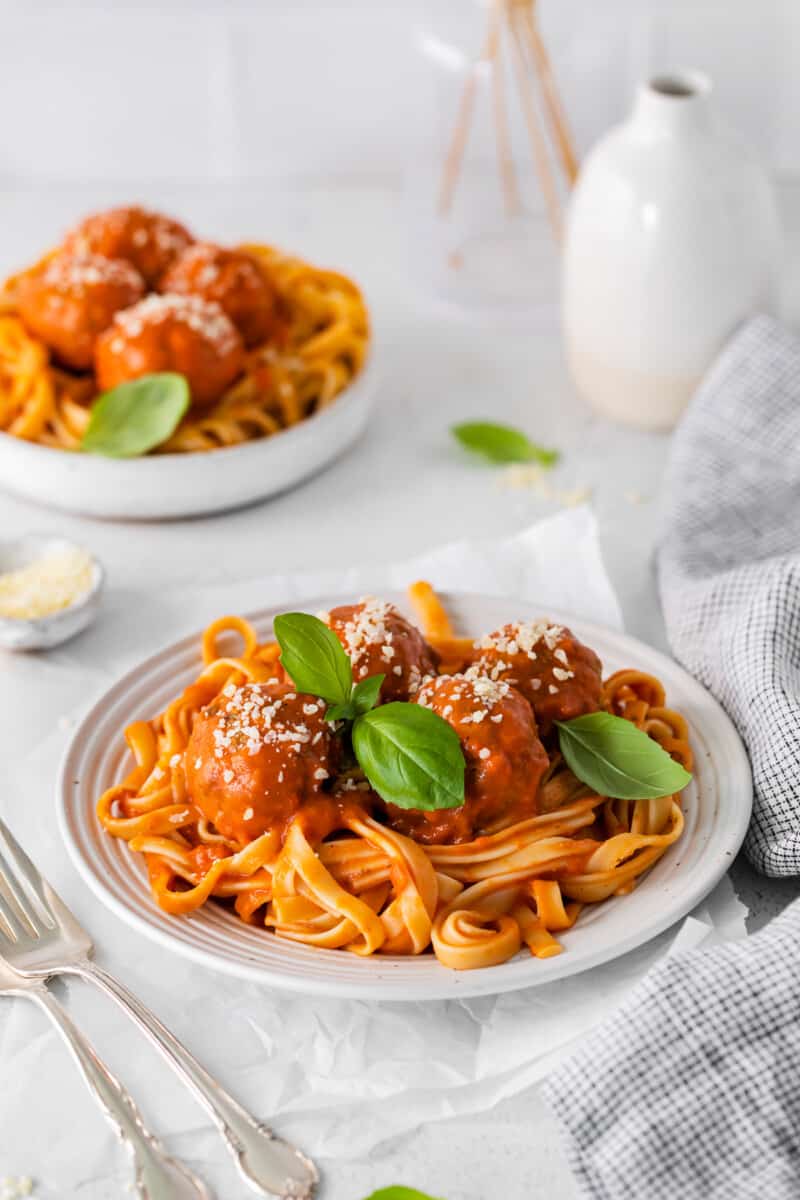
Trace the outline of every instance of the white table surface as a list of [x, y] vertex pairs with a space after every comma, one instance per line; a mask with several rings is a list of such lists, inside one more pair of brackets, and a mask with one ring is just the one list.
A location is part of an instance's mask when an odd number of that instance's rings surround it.
[[[412, 257], [401, 194], [391, 186], [310, 186], [294, 192], [202, 186], [108, 188], [101, 184], [73, 189], [0, 191], [0, 273], [26, 262], [78, 215], [109, 202], [138, 196], [163, 207], [213, 237], [264, 238], [353, 273], [366, 289], [374, 316], [380, 387], [375, 417], [360, 444], [315, 480], [270, 502], [215, 518], [160, 524], [109, 524], [61, 515], [0, 494], [0, 537], [38, 529], [80, 538], [104, 561], [116, 600], [160, 583], [192, 585], [347, 562], [380, 564], [458, 537], [508, 533], [557, 508], [531, 490], [504, 491], [494, 470], [470, 462], [449, 442], [448, 425], [470, 417], [490, 416], [524, 428], [536, 439], [564, 453], [553, 483], [562, 488], [590, 487], [607, 567], [620, 598], [628, 632], [666, 649], [651, 563], [660, 482], [669, 438], [621, 429], [593, 416], [572, 390], [562, 362], [555, 305], [525, 324], [491, 324], [444, 311], [414, 288], [407, 269]], [[324, 1200], [358, 1200], [375, 1187], [397, 1182], [418, 1186], [447, 1200], [519, 1200], [540, 1195], [567, 1200], [576, 1194], [552, 1122], [533, 1089], [485, 1116], [444, 1122], [393, 1141], [365, 1161], [331, 1167], [322, 1193]], [[58, 686], [57, 671], [37, 657], [0, 655], [0, 760], [13, 761], [18, 746], [34, 744], [45, 732], [37, 726], [37, 688]], [[733, 879], [757, 926], [797, 893], [796, 884], [757, 880], [745, 865], [737, 864]], [[211, 1136], [202, 1157], [209, 1182], [225, 1187], [224, 1200], [239, 1199], [215, 1164], [222, 1161]], [[11, 1169], [47, 1179], [47, 1153], [43, 1148], [40, 1162], [0, 1162], [0, 1178]], [[99, 1200], [115, 1193], [88, 1180], [79, 1195]]]

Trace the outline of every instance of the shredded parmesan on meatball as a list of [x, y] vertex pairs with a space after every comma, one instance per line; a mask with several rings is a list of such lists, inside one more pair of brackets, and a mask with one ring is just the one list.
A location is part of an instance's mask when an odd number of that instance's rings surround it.
[[508, 682], [493, 679], [487, 676], [476, 666], [472, 666], [465, 673], [465, 677], [471, 681], [474, 692], [488, 707], [492, 707], [504, 699], [509, 695], [510, 689]]
[[168, 278], [163, 281], [168, 291], [173, 286], [185, 284], [187, 276], [194, 274], [192, 282], [202, 288], [214, 286], [223, 275], [223, 270], [227, 270], [227, 281], [234, 286], [246, 286], [263, 285], [263, 279], [254, 261], [241, 252], [227, 250], [212, 244], [204, 243], [195, 243], [184, 250], [180, 258], [170, 271]]
[[114, 319], [113, 326], [129, 338], [137, 338], [146, 326], [152, 326], [171, 318], [182, 322], [195, 332], [214, 344], [220, 354], [226, 354], [235, 349], [239, 342], [237, 331], [219, 304], [193, 295], [159, 294], [152, 293], [137, 304], [117, 313]]
[[386, 618], [396, 610], [391, 604], [371, 596], [365, 596], [359, 600], [361, 607], [350, 620], [343, 624], [341, 634], [348, 654], [353, 658], [369, 646], [380, 646], [383, 658], [392, 658], [394, 651], [391, 645], [395, 634], [387, 628]]
[[[153, 242], [161, 250], [166, 252], [181, 251], [187, 244], [187, 234], [177, 225], [161, 215], [141, 211], [139, 217], [147, 223], [140, 225], [131, 233], [131, 243], [139, 250]], [[98, 218], [90, 218], [70, 234], [68, 240], [79, 249], [91, 250], [98, 235], [96, 225]], [[127, 225], [132, 216], [136, 216], [136, 209], [133, 213], [123, 208], [99, 216], [108, 223], [113, 235], [124, 236]]]
[[125, 261], [94, 254], [68, 255], [64, 254], [56, 257], [49, 262], [41, 278], [45, 284], [56, 289], [79, 293], [94, 285], [101, 284], [112, 284], [139, 290], [139, 295], [143, 290], [143, 283], [141, 277], [134, 267]]
[[[255, 756], [263, 745], [282, 744], [297, 755], [312, 738], [310, 730], [304, 722], [287, 722], [281, 713], [284, 698], [269, 699], [260, 692], [257, 685], [249, 684], [236, 688], [220, 713], [217, 725], [213, 732], [215, 746], [214, 755], [219, 759], [223, 757], [224, 751], [234, 745], [239, 748], [243, 746], [248, 755]], [[288, 694], [285, 699], [294, 699], [294, 694]]]
[[[422, 672], [416, 664], [412, 664], [408, 669], [407, 686], [409, 694], [414, 694], [418, 691], [422, 684], [423, 680]], [[402, 667], [399, 672], [402, 674]]]
[[556, 651], [559, 639], [564, 635], [564, 628], [544, 620], [530, 622], [517, 622], [506, 626], [501, 630], [483, 637], [474, 643], [476, 649], [493, 649], [499, 652], [514, 655], [521, 653], [526, 654], [532, 660], [536, 659], [535, 647], [542, 641], [550, 651]]
[[[417, 703], [425, 707], [432, 707], [431, 702], [435, 693], [445, 690], [449, 700], [460, 700], [466, 698], [475, 702], [475, 707], [469, 712], [460, 717], [460, 724], [479, 724], [488, 717], [497, 724], [503, 715], [492, 716], [490, 711], [510, 695], [510, 688], [507, 683], [491, 679], [480, 673], [477, 668], [471, 667], [466, 673], [447, 676], [427, 677], [416, 698]], [[447, 720], [453, 714], [453, 704], [447, 703], [440, 713]]]
[[506, 663], [502, 658], [488, 663], [477, 664], [467, 670], [473, 671], [482, 675], [490, 680], [490, 682], [505, 682], [511, 684], [516, 683], [515, 679], [505, 674], [510, 668], [510, 664]]

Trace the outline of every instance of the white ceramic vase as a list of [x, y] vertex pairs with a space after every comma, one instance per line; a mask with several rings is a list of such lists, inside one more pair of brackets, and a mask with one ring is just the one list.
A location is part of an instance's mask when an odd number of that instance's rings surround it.
[[769, 308], [778, 251], [778, 226], [774, 198], [766, 174], [744, 149], [716, 123], [709, 103], [710, 83], [705, 76], [690, 72], [655, 79], [640, 89], [631, 118], [603, 138], [586, 159], [571, 199], [564, 252], [563, 322], [568, 363], [579, 392], [605, 416], [648, 429], [668, 429], [674, 425], [712, 358], [737, 324], [753, 312]]

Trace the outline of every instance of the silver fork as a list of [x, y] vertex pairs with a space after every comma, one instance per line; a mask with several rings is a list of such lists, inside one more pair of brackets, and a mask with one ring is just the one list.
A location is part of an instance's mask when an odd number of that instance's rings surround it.
[[[161, 1143], [147, 1130], [133, 1099], [100, 1059], [87, 1039], [74, 1024], [66, 1011], [41, 980], [25, 978], [15, 973], [0, 960], [0, 995], [27, 997], [43, 1009], [59, 1031], [87, 1084], [94, 1094], [110, 1123], [131, 1154], [134, 1163], [136, 1194], [143, 1200], [210, 1200], [210, 1194], [203, 1182], [186, 1167], [168, 1155]], [[12, 920], [15, 928], [19, 919], [12, 914]], [[4, 938], [0, 934], [0, 948]]]
[[[73, 975], [91, 981], [113, 998], [165, 1056], [212, 1118], [234, 1158], [243, 1179], [256, 1192], [286, 1200], [312, 1200], [319, 1175], [313, 1162], [289, 1143], [273, 1134], [267, 1126], [258, 1122], [204, 1069], [176, 1037], [122, 984], [91, 960], [92, 940], [11, 835], [6, 825], [0, 820], [0, 953], [12, 969], [27, 979], [42, 980], [55, 975]], [[11, 906], [19, 908], [24, 924]]]

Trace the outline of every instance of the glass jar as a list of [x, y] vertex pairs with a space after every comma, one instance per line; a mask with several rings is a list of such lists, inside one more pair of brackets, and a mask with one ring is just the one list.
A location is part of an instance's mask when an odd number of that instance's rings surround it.
[[574, 155], [546, 51], [536, 28], [531, 0], [472, 0], [462, 5], [430, 3], [426, 25], [419, 29], [420, 76], [427, 109], [414, 161], [408, 170], [408, 196], [416, 273], [439, 297], [462, 308], [521, 313], [554, 301], [557, 289], [559, 243], [565, 197], [575, 170]]

